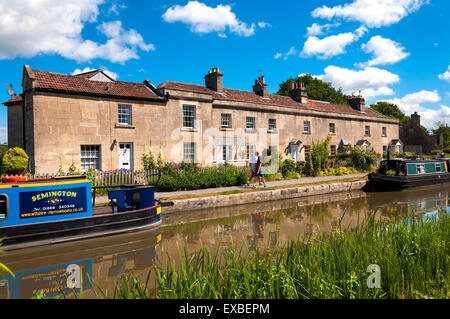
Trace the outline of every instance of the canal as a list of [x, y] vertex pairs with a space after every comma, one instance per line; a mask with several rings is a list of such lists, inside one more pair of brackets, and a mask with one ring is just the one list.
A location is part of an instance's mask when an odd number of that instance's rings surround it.
[[[0, 261], [9, 267], [15, 274], [15, 279], [9, 275], [0, 278], [0, 299], [15, 298], [31, 298], [36, 292], [44, 290], [47, 296], [53, 296], [62, 289], [69, 298], [73, 290], [67, 288], [69, 274], [81, 274], [84, 298], [95, 298], [94, 287], [100, 287], [112, 297], [115, 285], [122, 276], [131, 273], [144, 283], [153, 265], [161, 264], [165, 265], [168, 259], [177, 262], [186, 247], [191, 255], [205, 246], [212, 252], [227, 250], [232, 245], [250, 250], [265, 249], [307, 236], [314, 236], [323, 232], [328, 233], [340, 225], [350, 229], [374, 212], [378, 218], [398, 219], [412, 213], [418, 217], [450, 211], [450, 190], [448, 185], [439, 185], [398, 192], [390, 192], [366, 193], [361, 191], [315, 196], [275, 202], [268, 202], [208, 210], [166, 214], [162, 215], [163, 225], [158, 229], [36, 248], [25, 249], [0, 253]], [[75, 267], [78, 272], [70, 273]]]

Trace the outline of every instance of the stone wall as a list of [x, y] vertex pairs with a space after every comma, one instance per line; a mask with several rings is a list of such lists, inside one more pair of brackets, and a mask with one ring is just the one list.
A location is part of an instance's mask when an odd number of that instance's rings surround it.
[[184, 211], [191, 211], [203, 209], [215, 208], [257, 203], [269, 201], [277, 201], [309, 196], [345, 192], [362, 189], [366, 185], [366, 181], [360, 181], [306, 186], [293, 187], [281, 189], [253, 192], [249, 192], [237, 194], [213, 196], [173, 201], [174, 205], [163, 208], [163, 213], [167, 214]]

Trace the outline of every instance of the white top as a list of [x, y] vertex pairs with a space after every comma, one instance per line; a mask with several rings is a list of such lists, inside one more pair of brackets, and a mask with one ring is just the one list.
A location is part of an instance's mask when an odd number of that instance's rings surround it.
[[258, 160], [258, 156], [254, 155], [251, 159], [252, 169], [256, 168], [255, 167], [255, 163], [256, 164]]

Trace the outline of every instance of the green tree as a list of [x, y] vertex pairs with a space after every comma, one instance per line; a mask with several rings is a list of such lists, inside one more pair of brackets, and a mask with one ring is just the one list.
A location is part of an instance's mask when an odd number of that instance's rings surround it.
[[450, 128], [447, 123], [442, 122], [438, 122], [438, 123], [434, 124], [438, 127], [432, 130], [433, 134], [438, 134], [442, 133], [443, 134], [444, 142], [444, 148], [450, 148]]
[[348, 100], [348, 96], [342, 93], [341, 89], [337, 90], [332, 87], [331, 83], [323, 81], [314, 77], [310, 74], [305, 74], [307, 75], [302, 75], [295, 78], [290, 78], [280, 84], [280, 88], [276, 94], [281, 95], [288, 96], [291, 87], [291, 83], [295, 82], [298, 83], [303, 82], [307, 90], [308, 96], [309, 99], [329, 102], [339, 104], [347, 104]]
[[19, 147], [15, 147], [9, 149], [4, 155], [2, 161], [2, 172], [9, 174], [22, 174], [26, 172], [27, 167], [29, 158], [25, 151]]
[[408, 120], [409, 122], [410, 117], [405, 115], [399, 108], [396, 104], [391, 103], [382, 101], [378, 101], [377, 103], [370, 106], [370, 108], [388, 117], [394, 118], [399, 120], [399, 125], [404, 125]]

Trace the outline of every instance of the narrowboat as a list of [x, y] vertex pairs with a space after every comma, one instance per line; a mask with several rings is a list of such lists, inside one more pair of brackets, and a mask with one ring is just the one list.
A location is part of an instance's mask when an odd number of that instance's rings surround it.
[[444, 158], [424, 160], [392, 159], [381, 161], [380, 166], [377, 172], [373, 172], [368, 175], [370, 189], [375, 190], [403, 189], [412, 187], [448, 183], [450, 182], [450, 159]]
[[2, 242], [2, 249], [9, 250], [28, 247], [52, 244], [70, 241], [117, 234], [131, 231], [156, 227], [161, 224], [161, 203], [155, 200], [153, 186], [134, 186], [123, 185], [109, 186], [108, 195], [111, 205], [97, 206], [93, 204], [91, 182], [84, 176], [26, 180], [2, 179], [0, 186], [0, 238], [4, 238]]

